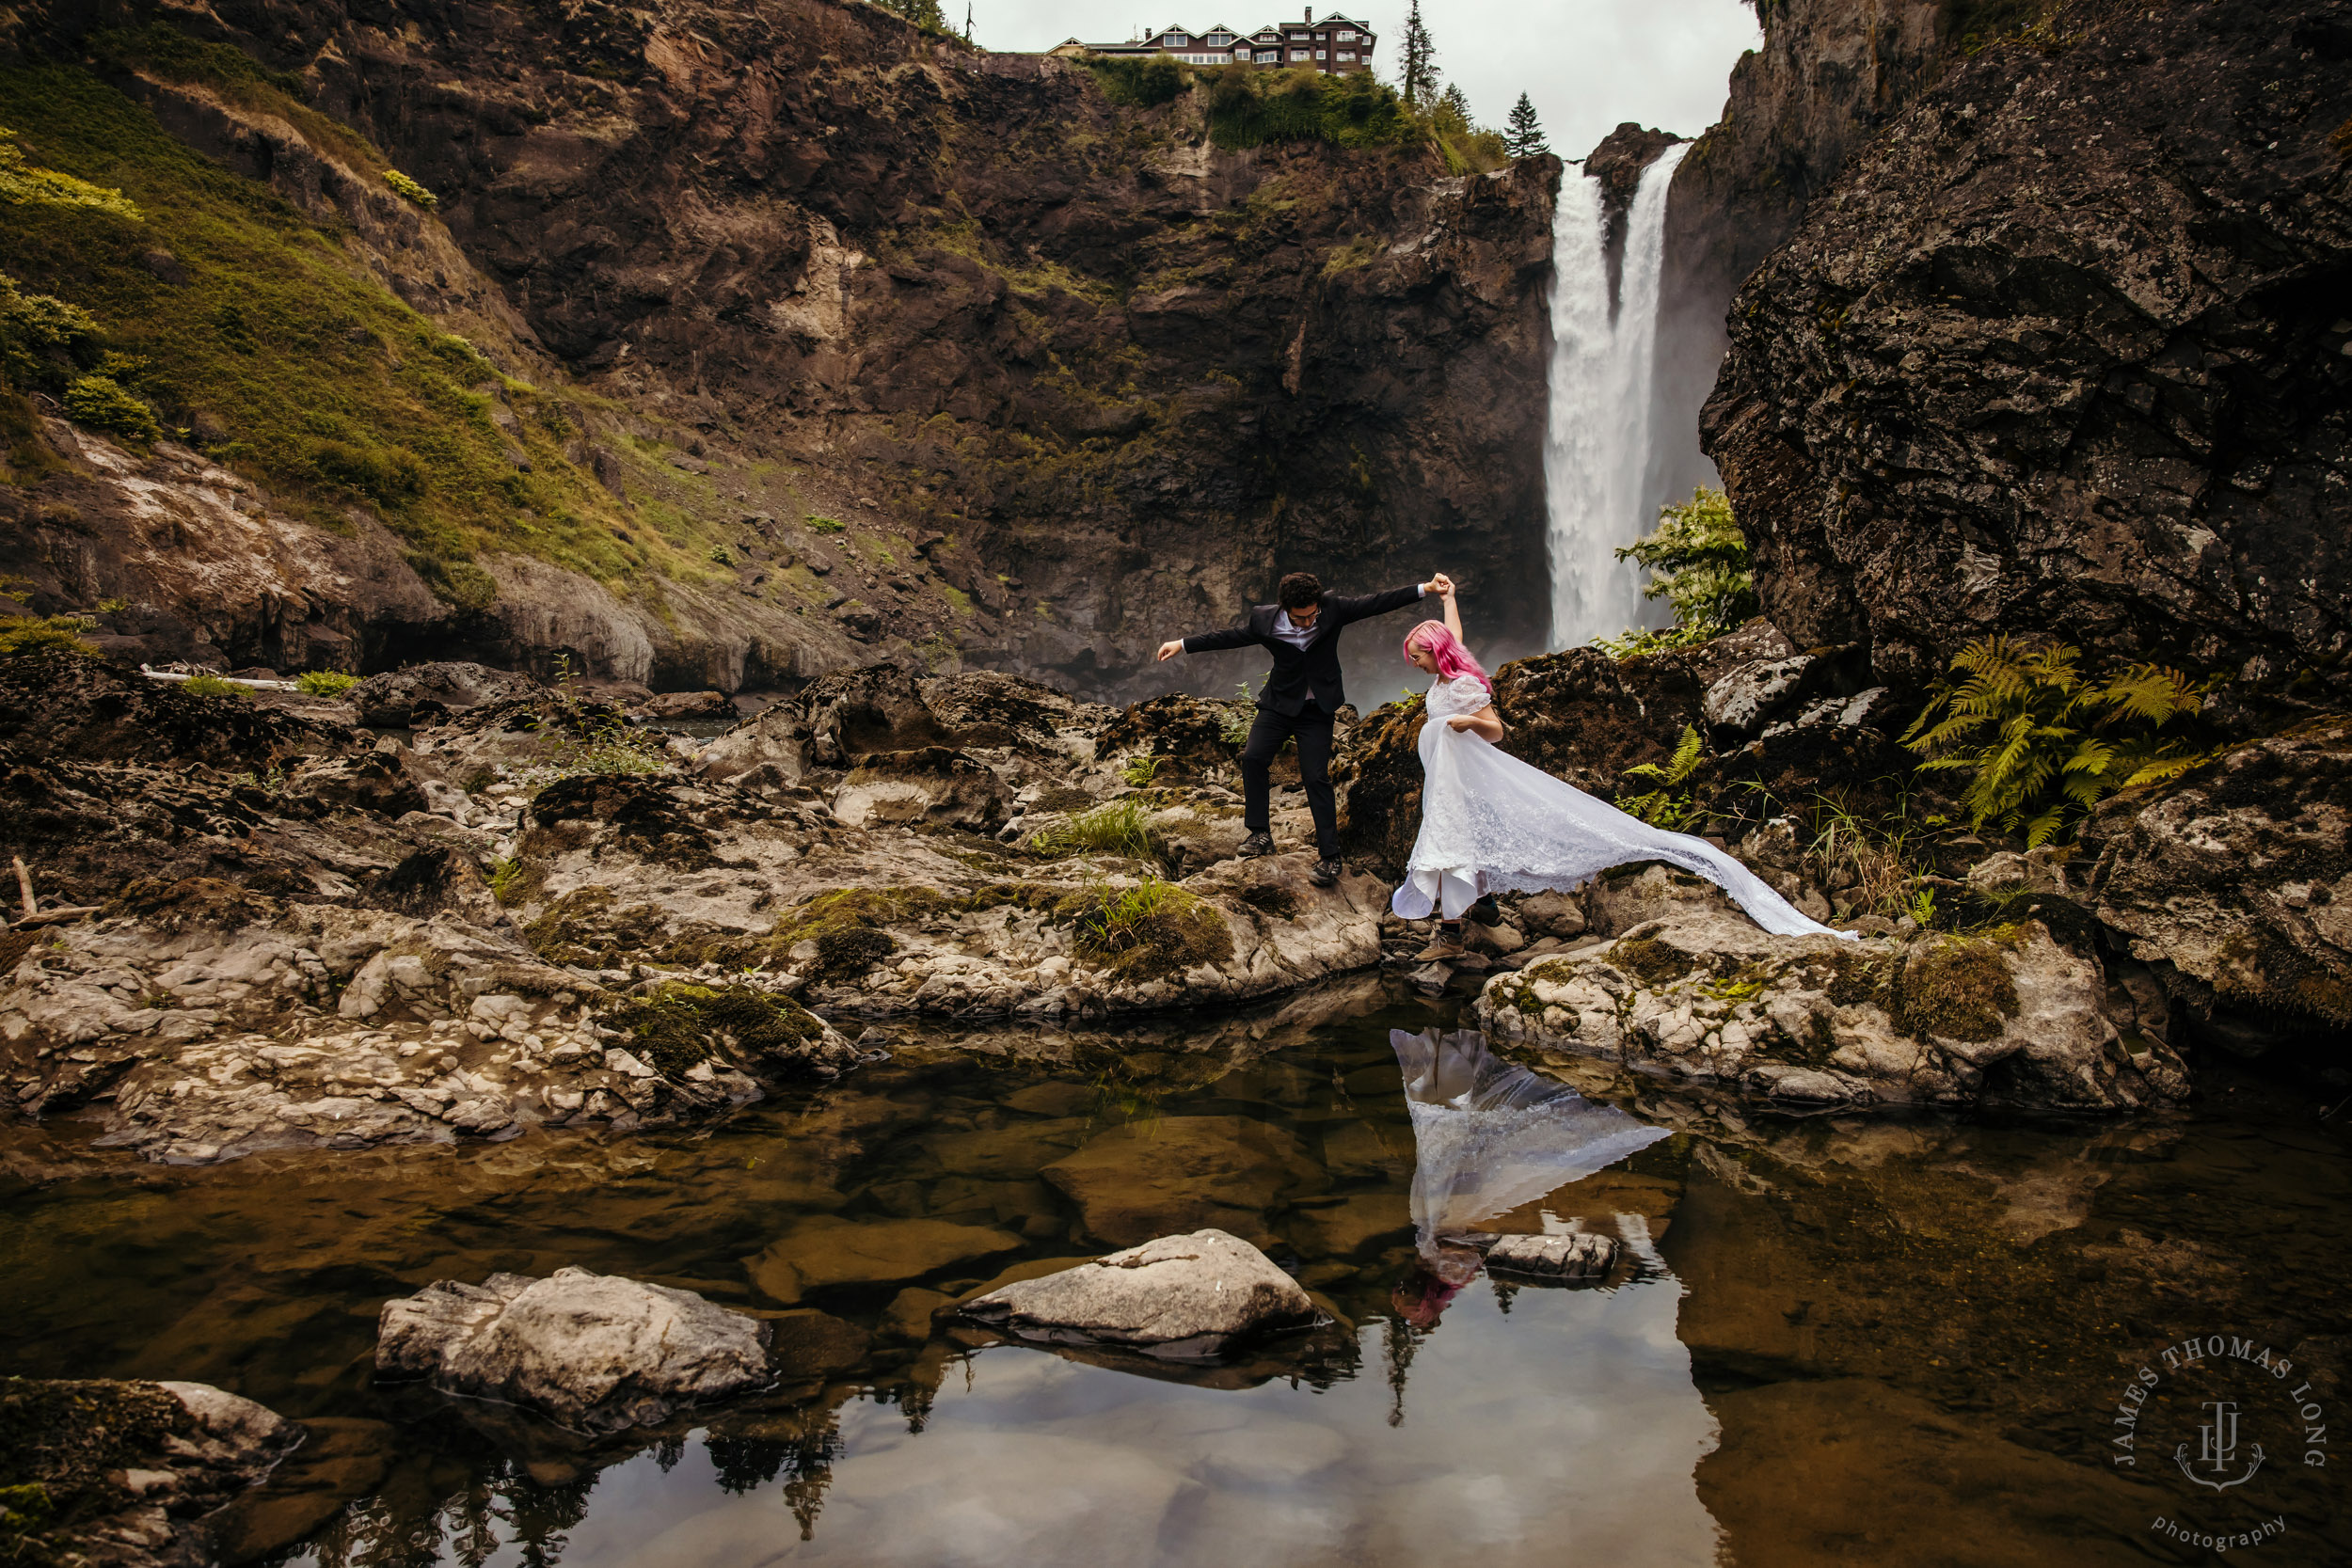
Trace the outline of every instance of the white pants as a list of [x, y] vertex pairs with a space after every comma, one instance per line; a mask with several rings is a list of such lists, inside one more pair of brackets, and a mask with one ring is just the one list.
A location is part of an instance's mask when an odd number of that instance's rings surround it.
[[1414, 873], [1411, 879], [1424, 894], [1433, 894], [1441, 918], [1448, 922], [1459, 921], [1482, 895], [1479, 874], [1474, 871], [1465, 875], [1450, 871], [1421, 870]]

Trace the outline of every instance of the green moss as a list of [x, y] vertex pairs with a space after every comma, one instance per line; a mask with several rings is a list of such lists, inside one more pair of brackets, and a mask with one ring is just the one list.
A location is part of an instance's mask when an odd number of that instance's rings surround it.
[[1935, 1036], [1964, 1041], [1990, 1040], [2002, 1035], [2006, 1020], [2018, 1014], [2018, 994], [1997, 942], [1951, 937], [1914, 950], [1902, 971], [1898, 1024], [1914, 1037]]
[[1629, 937], [1618, 940], [1602, 955], [1609, 963], [1645, 985], [1657, 987], [1689, 973], [1700, 962], [1692, 955], [1662, 941], [1647, 937]]
[[729, 1047], [753, 1055], [788, 1055], [824, 1033], [821, 1022], [787, 997], [746, 986], [711, 987], [666, 981], [644, 998], [629, 1001], [599, 1014], [598, 1022], [629, 1034], [632, 1052], [660, 1071], [676, 1076], [701, 1062], [721, 1055]]
[[927, 917], [948, 909], [951, 900], [936, 890], [924, 887], [884, 888], [852, 887], [813, 895], [778, 920], [771, 935], [771, 945], [782, 951], [803, 941], [850, 930], [868, 929]]
[[809, 973], [813, 980], [839, 982], [861, 977], [895, 951], [898, 943], [886, 932], [869, 927], [853, 927], [826, 931], [816, 938], [817, 955]]
[[195, 1422], [176, 1398], [153, 1385], [106, 1381], [49, 1381], [10, 1378], [0, 1381], [0, 1563], [36, 1565], [81, 1561], [80, 1557], [52, 1544], [82, 1521], [105, 1515], [132, 1503], [131, 1495], [113, 1477], [130, 1468], [148, 1466], [167, 1453], [167, 1444], [194, 1435]]
[[612, 889], [591, 884], [560, 896], [523, 928], [523, 936], [534, 952], [552, 963], [596, 967], [615, 967], [648, 954], [660, 939], [663, 926], [662, 912], [649, 903], [619, 908]]
[[361, 677], [350, 672], [326, 670], [302, 672], [296, 678], [296, 684], [306, 694], [324, 697], [338, 697], [358, 684]]

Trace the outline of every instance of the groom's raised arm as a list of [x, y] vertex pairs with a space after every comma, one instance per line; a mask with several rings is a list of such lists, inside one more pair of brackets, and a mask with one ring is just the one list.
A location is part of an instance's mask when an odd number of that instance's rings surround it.
[[1359, 596], [1325, 595], [1323, 611], [1342, 625], [1384, 614], [1417, 603], [1427, 591], [1427, 584], [1414, 584], [1375, 594]]

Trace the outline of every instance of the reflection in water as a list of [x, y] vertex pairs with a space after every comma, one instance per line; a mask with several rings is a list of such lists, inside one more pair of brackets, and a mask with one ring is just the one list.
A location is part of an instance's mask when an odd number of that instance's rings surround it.
[[[1418, 1266], [1394, 1289], [1392, 1305], [1414, 1329], [1434, 1327], [1445, 1305], [1480, 1272], [1483, 1256], [1476, 1227], [1583, 1179], [1671, 1134], [1611, 1106], [1594, 1104], [1570, 1086], [1494, 1056], [1480, 1032], [1426, 1030], [1417, 1033], [1392, 1029], [1388, 1037], [1397, 1055], [1417, 1148], [1410, 1204], [1416, 1229]], [[1392, 1379], [1401, 1383], [1402, 1369], [1391, 1354]]]
[[[209, 1169], [161, 1169], [71, 1150], [71, 1126], [0, 1128], [0, 1372], [194, 1378], [225, 1386], [312, 1424], [312, 1439], [278, 1471], [270, 1505], [310, 1537], [292, 1560], [344, 1568], [752, 1565], [1357, 1564], [1810, 1567], [1819, 1562], [2146, 1563], [2148, 1524], [2171, 1499], [2101, 1462], [2119, 1359], [2209, 1323], [2258, 1323], [2315, 1369], [2346, 1369], [2341, 1263], [2352, 1243], [2352, 1167], [2341, 1134], [2272, 1088], [2217, 1076], [2198, 1108], [2158, 1118], [2093, 1123], [1850, 1116], [1781, 1118], [1580, 1061], [1560, 1066], [1589, 1101], [1486, 1055], [1475, 1038], [1417, 1033], [1441, 1013], [1373, 989], [1333, 1015], [1316, 998], [1121, 1043], [1116, 1058], [1031, 1032], [902, 1049], [853, 1081], [773, 1100], [709, 1131], [611, 1141], [538, 1133], [495, 1147], [270, 1156]], [[734, 1307], [785, 1313], [809, 1345], [839, 1347], [768, 1395], [608, 1443], [582, 1443], [511, 1411], [372, 1383], [376, 1308], [429, 1280], [570, 1264], [686, 1287]], [[976, 1346], [932, 1311], [1004, 1270], [1102, 1252], [1133, 1227], [1164, 1234], [1214, 1222], [1247, 1231], [1335, 1309], [1331, 1329], [1263, 1343], [1208, 1383], [1147, 1380], [1107, 1355]], [[1604, 1289], [1457, 1290], [1422, 1260], [1474, 1233], [1562, 1228], [1614, 1233], [1630, 1258]], [[2260, 1554], [2276, 1565], [2352, 1562], [2352, 1516], [2301, 1465], [2278, 1467], [2294, 1532]], [[932, 1256], [917, 1243], [942, 1222], [1021, 1237], [1018, 1255]], [[790, 1303], [770, 1294], [759, 1261], [783, 1239], [810, 1265]]]

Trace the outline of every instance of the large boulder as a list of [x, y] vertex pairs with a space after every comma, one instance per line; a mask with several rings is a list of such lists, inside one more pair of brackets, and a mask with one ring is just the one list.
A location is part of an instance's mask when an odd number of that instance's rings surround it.
[[1305, 1291], [1257, 1248], [1223, 1230], [1210, 1228], [1157, 1239], [1055, 1274], [1009, 1285], [966, 1303], [962, 1312], [977, 1321], [1028, 1339], [1119, 1345], [1169, 1359], [1213, 1356], [1246, 1336], [1311, 1323], [1316, 1311]]
[[762, 1387], [773, 1380], [763, 1323], [722, 1308], [691, 1292], [566, 1266], [545, 1279], [494, 1273], [482, 1286], [437, 1280], [415, 1295], [389, 1300], [381, 1309], [375, 1368], [382, 1377], [425, 1379], [442, 1392], [498, 1401], [537, 1412], [575, 1430], [599, 1433], [660, 1422], [683, 1408]]
[[2136, 1032], [2129, 1047], [2106, 1013], [2107, 985], [2096, 961], [2060, 945], [2038, 921], [1979, 938], [1930, 932], [1909, 942], [1771, 936], [1738, 913], [1692, 904], [1685, 913], [1642, 925], [1603, 945], [1537, 961], [1487, 981], [1476, 1006], [1486, 1027], [1539, 1050], [1592, 1055], [1686, 1081], [1724, 1085], [1776, 1101], [1799, 1103], [1996, 1105], [2115, 1111], [2182, 1100], [2191, 1087], [2185, 1068], [2166, 1045]]
[[1999, 46], [1945, 57], [1941, 78], [1849, 159], [1835, 186], [1809, 203], [1801, 229], [1751, 276], [1728, 313], [1731, 345], [1701, 426], [1749, 542], [1764, 610], [1802, 645], [1867, 641], [1883, 678], [1921, 685], [1968, 642], [1990, 633], [2049, 635], [2121, 660], [2145, 657], [2243, 672], [2255, 684], [2300, 672], [2341, 682], [2352, 564], [2342, 525], [2346, 319], [2335, 306], [2352, 264], [2352, 229], [2343, 220], [2343, 153], [2328, 138], [2352, 114], [2342, 13], [2330, 0], [2228, 0], [2217, 7], [2162, 8], [2096, 0], [2067, 8], [2062, 47]]
[[2084, 843], [2096, 850], [2086, 896], [2103, 924], [2124, 938], [2135, 957], [2153, 966], [2188, 1007], [2203, 1037], [2240, 1053], [2258, 1053], [2284, 1037], [2339, 1034], [2352, 1023], [2352, 719], [2339, 714], [2307, 721], [2282, 734], [2244, 745], [2169, 784], [2116, 797], [2102, 805], [2083, 829]]

